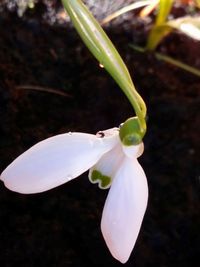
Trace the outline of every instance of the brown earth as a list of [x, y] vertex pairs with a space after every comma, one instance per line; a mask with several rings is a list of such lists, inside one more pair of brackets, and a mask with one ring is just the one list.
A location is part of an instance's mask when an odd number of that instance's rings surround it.
[[[103, 69], [99, 68], [98, 64], [82, 43], [72, 27], [55, 24], [51, 25], [41, 20], [41, 9], [37, 9], [20, 18], [16, 14], [5, 10], [0, 16], [0, 169], [1, 172], [14, 158], [37, 142], [50, 136], [69, 131], [93, 132], [117, 126], [133, 114], [130, 104], [115, 83]], [[199, 228], [200, 224], [199, 209], [199, 157], [199, 136], [200, 78], [158, 60], [151, 54], [141, 54], [128, 47], [132, 43], [143, 45], [147, 36], [148, 26], [133, 15], [131, 20], [127, 20], [120, 24], [114, 23], [107, 27], [107, 32], [119, 50], [131, 73], [135, 84], [147, 104], [148, 110], [148, 130], [145, 140], [145, 152], [140, 160], [148, 178], [150, 194], [148, 207], [140, 234], [130, 260], [124, 266], [146, 267], [197, 267], [199, 255]], [[9, 191], [0, 182], [0, 266], [5, 267], [19, 266], [24, 267], [54, 266], [58, 267], [121, 266], [108, 252], [100, 231], [100, 219], [107, 192], [98, 189], [87, 180], [87, 172], [76, 180], [45, 193], [33, 195], [22, 195]], [[164, 40], [157, 49], [200, 69], [200, 45], [188, 37], [175, 33]], [[58, 91], [65, 92], [65, 96], [59, 95]], [[40, 87], [43, 91], [35, 90], [35, 86]], [[49, 88], [54, 90], [54, 93], [47, 92]], [[22, 89], [23, 85], [30, 89]]]

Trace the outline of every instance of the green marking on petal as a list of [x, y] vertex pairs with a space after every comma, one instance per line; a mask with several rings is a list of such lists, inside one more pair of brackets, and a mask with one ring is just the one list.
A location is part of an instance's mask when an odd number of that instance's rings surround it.
[[104, 175], [99, 171], [95, 170], [93, 170], [91, 175], [90, 179], [92, 183], [98, 183], [98, 186], [102, 189], [106, 189], [110, 187], [111, 183], [111, 177]]

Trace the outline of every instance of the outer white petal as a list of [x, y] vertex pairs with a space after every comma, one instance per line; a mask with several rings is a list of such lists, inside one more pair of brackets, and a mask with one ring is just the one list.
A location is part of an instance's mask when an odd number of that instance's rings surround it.
[[102, 155], [112, 148], [116, 143], [118, 139], [118, 136], [114, 134], [106, 138], [100, 138], [96, 135], [80, 133], [66, 133], [68, 134], [63, 134], [52, 137], [40, 142], [25, 152], [16, 159], [5, 169], [1, 175], [1, 179], [10, 190], [22, 193], [36, 193], [48, 190], [69, 181], [84, 172], [96, 163]]
[[136, 241], [142, 222], [144, 214], [146, 209], [148, 197], [148, 187], [146, 177], [144, 172], [142, 168], [136, 159], [131, 159], [125, 156], [124, 160], [115, 176], [104, 207], [101, 224], [101, 228], [103, 236], [108, 247], [112, 255], [118, 260], [123, 263], [127, 261], [130, 255]]
[[[121, 163], [123, 161], [124, 155], [120, 142], [120, 140], [119, 139], [119, 143], [111, 150], [104, 154], [98, 162], [90, 169], [89, 174], [89, 180], [93, 183], [99, 183], [99, 187], [102, 189], [106, 189], [110, 187], [112, 180], [115, 174], [118, 167]], [[92, 178], [92, 175], [94, 171], [98, 171], [100, 174], [109, 178], [110, 178], [110, 183], [105, 186], [106, 185], [103, 185], [101, 180], [98, 180], [100, 179], [94, 181]]]

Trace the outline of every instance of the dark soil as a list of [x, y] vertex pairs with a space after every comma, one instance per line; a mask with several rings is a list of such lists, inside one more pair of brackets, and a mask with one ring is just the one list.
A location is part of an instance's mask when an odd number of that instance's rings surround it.
[[[70, 26], [49, 25], [42, 20], [38, 10], [19, 19], [16, 14], [5, 11], [0, 15], [0, 132], [0, 172], [17, 156], [37, 142], [50, 136], [70, 131], [78, 131], [92, 133], [118, 125], [133, 114], [130, 104], [115, 83], [103, 69], [99, 68], [98, 64], [81, 42], [74, 29]], [[199, 115], [200, 101], [200, 78], [160, 61], [156, 60], [153, 54], [140, 54], [130, 49], [129, 43], [144, 44], [148, 28], [136, 17], [121, 24], [111, 24], [106, 30], [119, 50], [131, 73], [136, 86], [146, 102], [148, 109], [148, 130], [145, 140], [145, 152], [140, 160], [148, 178], [150, 196], [147, 210], [139, 237], [130, 259], [124, 266], [147, 267], [199, 267], [200, 219], [199, 215], [200, 205], [199, 133], [200, 127]], [[47, 192], [34, 195], [21, 195], [8, 190], [0, 182], [0, 266], [5, 267], [19, 266], [24, 267], [69, 267], [121, 266], [110, 254], [103, 240], [100, 230], [101, 215], [107, 191], [100, 190], [88, 182], [87, 173], [69, 183]], [[185, 36], [176, 33], [171, 35], [163, 41], [158, 49], [200, 69], [200, 44]], [[57, 92], [51, 93], [44, 90], [50, 88]], [[34, 90], [37, 85], [44, 91]], [[59, 95], [58, 91], [64, 92], [66, 96]]]

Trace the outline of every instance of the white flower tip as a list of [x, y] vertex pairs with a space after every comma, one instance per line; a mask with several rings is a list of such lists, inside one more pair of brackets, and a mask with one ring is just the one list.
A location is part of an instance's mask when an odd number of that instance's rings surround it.
[[[126, 243], [122, 245], [120, 241], [121, 241], [121, 239], [120, 235], [124, 235], [123, 234], [122, 232], [115, 235], [114, 240], [112, 234], [110, 234], [108, 229], [102, 220], [101, 225], [101, 229], [104, 239], [109, 250], [112, 256], [117, 260], [124, 264], [125, 263], [127, 262], [130, 256], [133, 249], [134, 244], [131, 242], [126, 242]], [[115, 227], [114, 222], [113, 223], [113, 227]]]
[[1, 173], [0, 178], [0, 180], [4, 183], [5, 187], [6, 187], [10, 190], [12, 191], [16, 191], [15, 188], [14, 189], [11, 183], [10, 185], [9, 179], [6, 174], [6, 169]]
[[1, 173], [0, 177], [0, 181], [2, 181], [5, 185], [4, 181], [4, 179]]
[[11, 173], [8, 165], [8, 168], [7, 168], [2, 172], [0, 176], [0, 180], [3, 182], [5, 187], [12, 191], [17, 192], [22, 194], [37, 193], [35, 192], [31, 192], [31, 190], [27, 190], [25, 186], [19, 182], [18, 184], [18, 179], [20, 182], [20, 179], [16, 178], [18, 177], [13, 174], [15, 173]]
[[128, 260], [133, 249], [139, 233], [144, 215], [147, 206], [148, 194], [148, 187], [146, 177], [144, 172], [142, 168], [136, 159], [126, 157], [125, 159], [116, 173], [114, 178], [104, 206], [101, 223], [101, 230], [106, 243], [113, 257], [120, 261], [120, 262], [124, 263]]
[[5, 183], [6, 178], [6, 174], [5, 170], [6, 172], [6, 168], [0, 175], [0, 180]]

